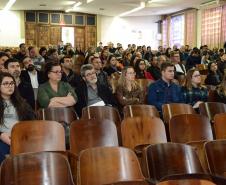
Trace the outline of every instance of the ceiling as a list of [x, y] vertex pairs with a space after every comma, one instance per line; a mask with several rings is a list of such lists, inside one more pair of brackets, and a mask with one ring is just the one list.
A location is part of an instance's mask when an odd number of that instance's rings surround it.
[[[120, 14], [133, 9], [139, 6], [141, 1], [146, 1], [146, 5], [144, 9], [140, 10], [129, 15], [130, 16], [135, 16], [156, 15], [160, 15], [172, 13], [178, 11], [189, 8], [199, 8], [199, 5], [202, 3], [210, 1], [211, 0], [153, 0], [149, 3], [147, 3], [147, 0], [95, 0], [87, 5], [86, 0], [76, 0], [84, 3], [78, 7], [74, 12], [80, 12], [96, 14], [104, 15], [109, 16], [116, 16]], [[45, 10], [64, 11], [72, 7], [75, 1], [71, 0], [34, 0], [36, 1], [28, 0], [17, 0], [10, 10]], [[0, 9], [3, 9], [6, 4], [9, 0], [0, 0]]]

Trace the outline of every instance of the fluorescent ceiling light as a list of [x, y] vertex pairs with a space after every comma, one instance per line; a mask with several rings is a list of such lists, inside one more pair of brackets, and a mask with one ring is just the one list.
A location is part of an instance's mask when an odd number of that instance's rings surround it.
[[89, 3], [95, 0], [87, 0], [87, 3]]
[[129, 11], [123, 13], [118, 16], [120, 17], [125, 16], [137, 11], [141, 10], [141, 9], [145, 8], [145, 2], [141, 2], [139, 7], [133, 9]]
[[7, 4], [6, 5], [3, 10], [7, 11], [8, 10], [9, 10], [16, 1], [17, 0], [9, 0]]
[[83, 3], [79, 1], [80, 2], [76, 2], [73, 6], [73, 7], [66, 10], [65, 11], [65, 12], [69, 12], [75, 10], [77, 10], [75, 9]]

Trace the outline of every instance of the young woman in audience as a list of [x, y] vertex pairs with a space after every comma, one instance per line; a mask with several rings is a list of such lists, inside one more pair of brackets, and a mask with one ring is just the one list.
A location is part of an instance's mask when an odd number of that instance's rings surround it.
[[72, 87], [66, 82], [61, 81], [62, 75], [62, 70], [60, 64], [56, 62], [47, 62], [45, 66], [44, 71], [45, 77], [49, 80], [45, 83], [40, 85], [38, 89], [38, 94], [37, 98], [39, 105], [41, 108], [54, 107], [65, 107], [72, 106], [76, 103], [77, 99], [77, 97]]
[[12, 128], [18, 121], [27, 120], [31, 120], [35, 119], [35, 115], [32, 109], [20, 95], [16, 86], [16, 83], [13, 77], [8, 73], [3, 72], [1, 73], [0, 74], [0, 164], [4, 159], [6, 154], [9, 154], [10, 149], [11, 137], [11, 132]]
[[184, 100], [185, 103], [193, 106], [193, 108], [198, 109], [200, 103], [205, 102], [206, 102], [208, 97], [208, 93], [207, 88], [202, 85], [201, 82], [201, 76], [198, 70], [196, 69], [190, 69], [187, 73], [185, 83], [185, 85], [182, 89]]
[[220, 71], [218, 69], [217, 63], [213, 62], [210, 62], [208, 65], [208, 70], [209, 72], [206, 79], [205, 80], [205, 84], [207, 85], [211, 85], [216, 86], [220, 84], [222, 80], [222, 75]]
[[217, 102], [219, 102], [226, 103], [226, 75], [225, 75], [220, 85], [218, 86], [217, 86], [216, 90], [216, 94]]
[[116, 88], [116, 96], [121, 107], [125, 106], [126, 105], [139, 104], [143, 104], [144, 102], [144, 93], [138, 85], [135, 80], [135, 75], [136, 75], [134, 70], [133, 67], [129, 66], [124, 68], [118, 82], [118, 86]]
[[107, 62], [104, 68], [103, 69], [106, 73], [107, 71], [108, 76], [112, 76], [110, 75], [116, 72], [120, 72], [120, 68], [119, 68], [117, 63], [118, 63], [117, 59], [116, 59], [115, 55], [110, 55], [107, 60]]
[[146, 65], [144, 60], [142, 59], [138, 59], [135, 64], [136, 79], [147, 79], [154, 80], [154, 79], [150, 73], [146, 71]]

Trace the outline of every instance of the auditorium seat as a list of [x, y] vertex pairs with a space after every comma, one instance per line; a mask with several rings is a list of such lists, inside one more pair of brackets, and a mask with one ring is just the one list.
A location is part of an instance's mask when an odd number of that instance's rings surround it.
[[142, 104], [143, 105], [130, 105], [124, 106], [123, 111], [124, 118], [130, 117], [145, 116], [155, 117], [159, 117], [159, 113], [155, 106], [150, 105], [146, 105]]
[[214, 127], [216, 139], [226, 139], [226, 113], [219, 113], [221, 114], [216, 114], [214, 117]]

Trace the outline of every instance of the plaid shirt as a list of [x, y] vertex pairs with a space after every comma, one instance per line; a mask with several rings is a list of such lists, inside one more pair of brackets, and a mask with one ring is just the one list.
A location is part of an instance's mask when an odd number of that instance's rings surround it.
[[183, 95], [184, 99], [184, 102], [193, 106], [197, 101], [201, 101], [206, 102], [208, 97], [208, 92], [207, 88], [203, 87], [199, 88], [198, 86], [197, 88], [193, 87], [192, 88], [191, 90], [186, 89], [188, 88], [183, 87], [182, 90]]

